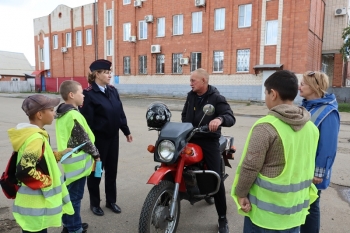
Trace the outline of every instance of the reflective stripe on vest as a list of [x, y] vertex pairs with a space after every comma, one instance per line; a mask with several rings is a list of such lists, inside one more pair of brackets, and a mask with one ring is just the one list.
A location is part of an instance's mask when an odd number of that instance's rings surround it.
[[305, 200], [304, 203], [296, 205], [297, 206], [288, 207], [288, 208], [265, 202], [256, 198], [256, 197], [251, 194], [249, 194], [249, 201], [253, 204], [254, 204], [260, 209], [271, 212], [276, 214], [285, 215], [291, 215], [297, 213], [301, 211], [309, 206], [309, 200]]
[[[91, 167], [92, 167], [93, 162], [90, 158], [86, 163], [84, 168], [79, 169], [71, 172], [66, 172], [65, 175], [66, 179], [68, 179], [79, 176], [81, 174], [82, 174]], [[73, 164], [73, 163], [86, 160], [87, 157], [90, 157], [90, 155], [89, 155], [85, 153], [85, 154], [80, 155], [76, 157], [70, 158], [65, 160], [62, 164]]]
[[255, 184], [261, 187], [274, 192], [285, 193], [293, 192], [297, 192], [306, 188], [310, 187], [312, 180], [308, 180], [295, 184], [286, 185], [282, 185], [274, 184], [268, 181], [264, 180], [259, 177], [256, 178]]
[[50, 216], [54, 215], [59, 214], [62, 212], [62, 205], [54, 208], [48, 209], [50, 208], [30, 208], [20, 207], [15, 205], [14, 207], [13, 205], [13, 212], [21, 215], [32, 216]]

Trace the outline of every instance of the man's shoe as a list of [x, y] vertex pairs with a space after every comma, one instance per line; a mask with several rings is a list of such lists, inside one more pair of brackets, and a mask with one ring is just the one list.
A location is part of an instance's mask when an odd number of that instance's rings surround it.
[[[88, 223], [82, 223], [82, 227], [83, 229], [82, 233], [88, 232], [87, 231], [89, 225], [88, 224]], [[67, 228], [65, 227], [62, 228], [64, 229], [60, 232], [63, 233], [69, 233]]]
[[226, 218], [219, 218], [218, 225], [218, 229], [219, 227], [218, 233], [229, 233], [229, 230], [228, 223]]
[[110, 209], [114, 212], [117, 213], [121, 213], [121, 208], [115, 203], [106, 203], [106, 207]]
[[98, 206], [99, 207], [90, 206], [91, 211], [96, 215], [99, 216], [103, 216], [104, 215], [104, 211]]

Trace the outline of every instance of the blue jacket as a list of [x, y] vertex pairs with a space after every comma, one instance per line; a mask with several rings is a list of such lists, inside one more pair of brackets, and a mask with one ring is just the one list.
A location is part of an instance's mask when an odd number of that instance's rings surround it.
[[[320, 135], [316, 156], [316, 171], [324, 169], [323, 182], [315, 186], [319, 189], [325, 189], [329, 186], [331, 175], [332, 167], [334, 160], [336, 156], [337, 148], [338, 136], [340, 124], [340, 119], [338, 109], [338, 104], [334, 94], [324, 94], [326, 95], [322, 98], [312, 100], [308, 100], [304, 99], [302, 102], [302, 106], [306, 108], [312, 115], [317, 111], [317, 109], [324, 105], [327, 105], [325, 109], [321, 113], [314, 122], [317, 127], [318, 127]], [[317, 176], [316, 173], [315, 171], [315, 176]]]

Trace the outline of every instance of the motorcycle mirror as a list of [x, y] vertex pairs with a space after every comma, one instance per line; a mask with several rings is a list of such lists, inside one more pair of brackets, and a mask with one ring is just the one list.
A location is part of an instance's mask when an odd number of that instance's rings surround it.
[[210, 104], [206, 104], [203, 108], [203, 113], [204, 111], [205, 115], [210, 116], [214, 114], [215, 112], [215, 108], [214, 106]]

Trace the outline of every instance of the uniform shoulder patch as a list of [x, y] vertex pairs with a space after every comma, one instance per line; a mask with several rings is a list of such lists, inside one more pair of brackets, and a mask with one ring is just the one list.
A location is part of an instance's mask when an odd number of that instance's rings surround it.
[[83, 90], [87, 91], [91, 91], [92, 89], [92, 85], [89, 86]]

